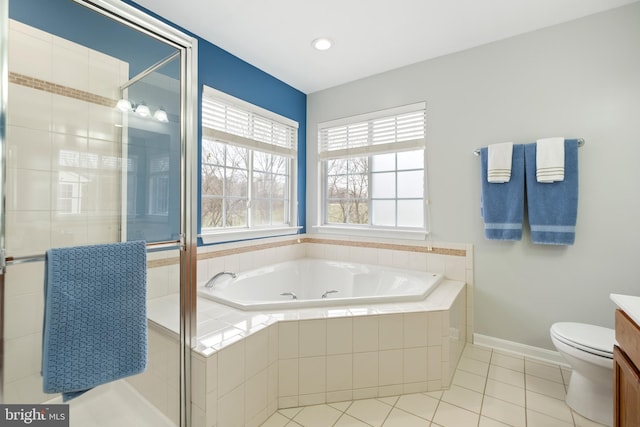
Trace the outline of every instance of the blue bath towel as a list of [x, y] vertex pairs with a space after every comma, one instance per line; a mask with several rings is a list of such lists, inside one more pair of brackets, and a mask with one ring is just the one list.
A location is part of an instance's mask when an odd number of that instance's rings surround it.
[[531, 229], [531, 235], [533, 243], [559, 245], [572, 245], [575, 240], [575, 229], [577, 216], [578, 196], [578, 143], [576, 139], [569, 140], [565, 139], [565, 171], [564, 180], [551, 183], [538, 183], [536, 177], [536, 144], [532, 143], [525, 146], [526, 186], [529, 222]]
[[43, 389], [45, 393], [62, 393], [64, 402], [79, 395], [96, 386], [145, 371], [147, 357], [146, 276], [146, 244], [142, 241], [53, 249], [47, 251], [45, 269], [45, 308], [42, 363]]
[[482, 189], [481, 212], [484, 221], [485, 237], [491, 240], [520, 240], [522, 236], [522, 230], [524, 203], [524, 148], [522, 144], [513, 144], [511, 177], [508, 183], [489, 183], [487, 178], [488, 156], [488, 151], [487, 147], [480, 149], [481, 163], [481, 175]]

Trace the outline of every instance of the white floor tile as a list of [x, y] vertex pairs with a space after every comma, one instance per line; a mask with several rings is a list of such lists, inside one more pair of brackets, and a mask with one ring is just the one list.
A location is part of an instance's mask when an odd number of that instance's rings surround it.
[[525, 383], [525, 376], [523, 373], [512, 370], [498, 366], [492, 365], [489, 370], [488, 378], [492, 379], [512, 385], [520, 387], [524, 387]]
[[525, 360], [525, 371], [527, 375], [531, 375], [560, 383], [564, 383], [562, 376], [561, 368], [556, 365], [551, 365], [539, 362], [529, 360]]
[[499, 421], [483, 416], [481, 416], [479, 422], [478, 427], [511, 427], [507, 424], [505, 424]]
[[432, 398], [424, 394], [419, 393], [417, 394], [410, 394], [401, 396], [395, 406], [396, 407], [412, 414], [428, 420], [432, 419], [438, 405], [438, 400]]
[[460, 370], [456, 370], [452, 383], [459, 386], [470, 389], [474, 391], [480, 392], [484, 392], [485, 386], [487, 379], [483, 376], [478, 375], [468, 372]]
[[468, 344], [463, 351], [463, 355], [466, 357], [488, 363], [490, 362], [492, 354], [492, 350], [472, 345], [473, 344]]
[[263, 422], [262, 427], [283, 427], [287, 425], [289, 423], [290, 419], [285, 417], [279, 413], [275, 412], [264, 424]]
[[352, 403], [351, 401], [346, 401], [344, 402], [337, 402], [329, 403], [328, 405], [342, 412], [346, 411], [347, 409]]
[[562, 421], [547, 415], [539, 413], [535, 411], [527, 410], [527, 427], [574, 427], [573, 422], [570, 423]]
[[365, 422], [374, 427], [381, 427], [392, 408], [393, 407], [377, 399], [367, 399], [365, 400], [354, 401], [352, 405], [347, 409], [346, 414]]
[[305, 427], [324, 427], [331, 426], [339, 419], [342, 414], [341, 412], [327, 405], [317, 405], [313, 406], [309, 406], [302, 409], [295, 417], [293, 421]]
[[290, 419], [292, 419], [304, 408], [300, 407], [295, 407], [297, 408], [291, 408], [279, 409], [278, 412], [282, 414], [284, 416]]
[[574, 419], [575, 427], [604, 427], [603, 425], [596, 422], [588, 419], [582, 416], [574, 411], [572, 411], [572, 414]]
[[383, 425], [383, 427], [429, 427], [430, 421], [424, 419], [394, 407], [387, 418], [387, 419]]
[[519, 406], [525, 406], [525, 388], [514, 386], [509, 384], [491, 379], [488, 379], [484, 394], [486, 395], [515, 404]]
[[450, 389], [444, 392], [441, 399], [443, 401], [478, 414], [480, 413], [482, 403], [483, 395], [479, 393], [459, 386], [453, 385]]
[[481, 376], [486, 377], [489, 367], [489, 363], [480, 361], [463, 356], [460, 360], [458, 366], [458, 370], [462, 370], [468, 372]]
[[391, 406], [394, 406], [398, 400], [399, 398], [399, 396], [391, 396], [387, 397], [382, 397], [378, 398], [378, 400], [387, 404]]
[[364, 422], [350, 416], [351, 415], [343, 414], [338, 421], [333, 425], [336, 427], [370, 427], [370, 425]]
[[497, 399], [489, 396], [485, 396], [483, 402], [482, 410], [481, 414], [485, 416], [502, 422], [515, 427], [525, 427], [526, 423], [526, 419], [525, 408]]
[[491, 364], [520, 372], [524, 372], [525, 367], [525, 363], [523, 358], [516, 357], [508, 355], [502, 353], [494, 352], [491, 358]]
[[479, 414], [471, 412], [456, 406], [441, 401], [436, 411], [433, 421], [443, 427], [476, 427], [479, 419]]
[[535, 411], [552, 417], [568, 423], [573, 423], [573, 419], [570, 408], [566, 404], [564, 400], [557, 399], [541, 394], [536, 393], [528, 390], [526, 396], [527, 409]]
[[564, 384], [545, 379], [543, 378], [530, 375], [526, 375], [526, 390], [542, 394], [558, 399], [564, 400], [565, 396], [565, 389]]

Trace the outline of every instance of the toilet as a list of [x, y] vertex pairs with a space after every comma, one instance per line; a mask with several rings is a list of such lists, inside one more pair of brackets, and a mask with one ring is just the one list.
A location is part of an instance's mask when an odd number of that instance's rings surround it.
[[611, 426], [613, 422], [613, 349], [615, 342], [615, 330], [583, 323], [565, 322], [560, 322], [552, 325], [550, 331], [552, 341], [558, 351], [572, 368], [572, 373], [566, 398], [566, 402], [571, 408], [584, 417], [605, 425]]

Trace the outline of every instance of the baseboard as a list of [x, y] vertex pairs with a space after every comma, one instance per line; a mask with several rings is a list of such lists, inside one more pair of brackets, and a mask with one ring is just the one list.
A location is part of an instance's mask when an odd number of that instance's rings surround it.
[[523, 355], [529, 358], [544, 362], [560, 365], [568, 368], [570, 367], [559, 352], [532, 346], [485, 335], [474, 333], [473, 336], [473, 343], [474, 345], [486, 347], [514, 354]]

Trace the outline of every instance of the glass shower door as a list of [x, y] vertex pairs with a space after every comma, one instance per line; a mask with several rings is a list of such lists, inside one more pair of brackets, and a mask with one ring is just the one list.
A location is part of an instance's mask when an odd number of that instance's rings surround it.
[[[1, 175], [6, 179], [5, 204], [0, 216], [4, 226], [0, 235], [0, 249], [4, 249], [0, 271], [2, 290], [2, 404], [61, 403], [59, 397], [42, 392], [41, 361], [42, 352], [44, 253], [53, 248], [138, 240], [147, 241], [147, 280], [145, 313], [148, 319], [148, 360], [146, 372], [97, 387], [70, 402], [70, 426], [155, 426], [188, 425], [188, 372], [190, 360], [185, 349], [189, 342], [189, 308], [180, 303], [189, 295], [192, 233], [186, 183], [186, 140], [195, 134], [185, 121], [193, 111], [186, 100], [190, 52], [182, 42], [170, 43], [171, 37], [153, 35], [154, 21], [146, 27], [147, 17], [118, 1], [104, 0], [100, 2], [110, 14], [92, 6], [92, 0], [0, 0], [0, 6], [8, 10], [8, 24], [0, 22], [7, 33], [1, 44], [8, 52], [3, 87], [9, 89], [0, 98], [8, 101], [1, 111], [0, 136], [6, 158]], [[123, 9], [137, 27], [116, 18]]]

